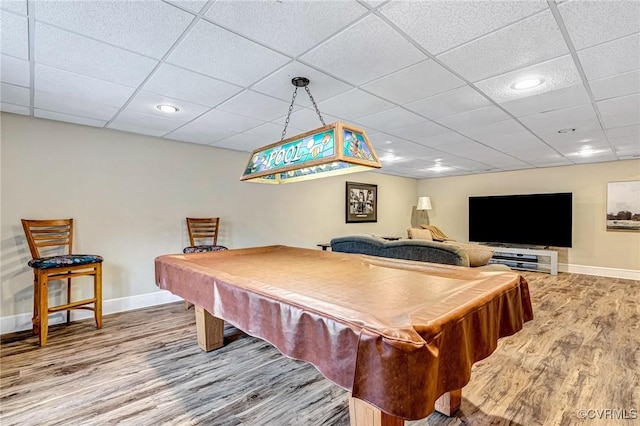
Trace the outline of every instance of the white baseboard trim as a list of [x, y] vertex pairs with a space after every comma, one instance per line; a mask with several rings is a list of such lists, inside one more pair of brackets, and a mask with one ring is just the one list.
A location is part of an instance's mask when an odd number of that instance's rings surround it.
[[[158, 305], [184, 300], [165, 290], [161, 290], [156, 292], [114, 299], [103, 300], [103, 315], [138, 309]], [[26, 313], [4, 317], [0, 317], [0, 334], [5, 334], [20, 331], [32, 329], [32, 312]], [[77, 320], [89, 318], [93, 318], [93, 312], [85, 310], [73, 310], [71, 313], [71, 320]], [[49, 325], [61, 324], [66, 321], [66, 312], [61, 312], [49, 315]]]
[[559, 271], [579, 274], [600, 276], [633, 280], [640, 280], [640, 270], [633, 270], [614, 268], [590, 266], [570, 264], [559, 264]]

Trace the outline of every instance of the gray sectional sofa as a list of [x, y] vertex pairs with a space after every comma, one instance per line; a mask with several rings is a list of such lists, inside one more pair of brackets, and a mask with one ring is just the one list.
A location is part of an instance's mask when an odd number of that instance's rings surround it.
[[[370, 235], [352, 235], [334, 238], [330, 242], [332, 251], [350, 253], [356, 253], [375, 256], [427, 262], [470, 267], [469, 257], [466, 251], [458, 246], [439, 242], [423, 240], [405, 239], [390, 241]], [[489, 264], [478, 268], [493, 270], [510, 270], [506, 265]]]

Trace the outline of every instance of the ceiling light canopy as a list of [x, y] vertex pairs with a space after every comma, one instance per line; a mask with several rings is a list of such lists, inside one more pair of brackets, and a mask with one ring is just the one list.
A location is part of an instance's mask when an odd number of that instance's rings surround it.
[[[253, 151], [240, 180], [277, 184], [294, 182], [382, 168], [378, 158], [363, 129], [339, 122], [326, 125], [308, 88], [309, 80], [303, 77], [297, 77], [291, 80], [295, 88], [281, 140]], [[305, 87], [323, 126], [284, 140], [298, 87]]]
[[519, 81], [512, 85], [512, 88], [516, 90], [524, 90], [533, 88], [538, 86], [542, 84], [543, 82], [544, 81], [540, 78], [534, 77], [530, 78], [527, 78]]
[[161, 104], [156, 106], [157, 109], [163, 112], [170, 113], [174, 113], [179, 111], [179, 108], [173, 105], [167, 104]]

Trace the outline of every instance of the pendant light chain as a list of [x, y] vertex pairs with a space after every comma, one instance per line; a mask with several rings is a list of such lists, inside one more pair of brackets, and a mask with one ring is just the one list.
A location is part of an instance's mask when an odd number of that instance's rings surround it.
[[291, 102], [285, 122], [283, 131], [282, 132], [281, 141], [285, 139], [286, 132], [290, 119], [294, 104], [297, 94], [298, 87], [304, 87], [310, 99], [321, 122], [323, 126], [326, 126], [325, 122], [313, 97], [308, 86], [309, 82], [308, 78], [302, 77], [296, 77], [292, 79], [292, 83], [295, 87]]
[[297, 91], [298, 87], [296, 87], [293, 94], [291, 102], [285, 122], [284, 128], [282, 132], [281, 141], [284, 140], [292, 111], [297, 94]]
[[312, 95], [308, 86], [305, 86], [305, 89], [310, 99], [311, 100], [317, 114], [323, 126], [326, 126], [325, 122], [314, 99]]

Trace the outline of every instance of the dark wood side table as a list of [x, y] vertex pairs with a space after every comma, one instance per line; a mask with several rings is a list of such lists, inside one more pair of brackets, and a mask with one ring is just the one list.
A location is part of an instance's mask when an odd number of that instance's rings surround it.
[[319, 243], [321, 244], [317, 244], [317, 246], [322, 248], [323, 252], [324, 251], [328, 250], [326, 249], [332, 246], [331, 245], [330, 243]]

